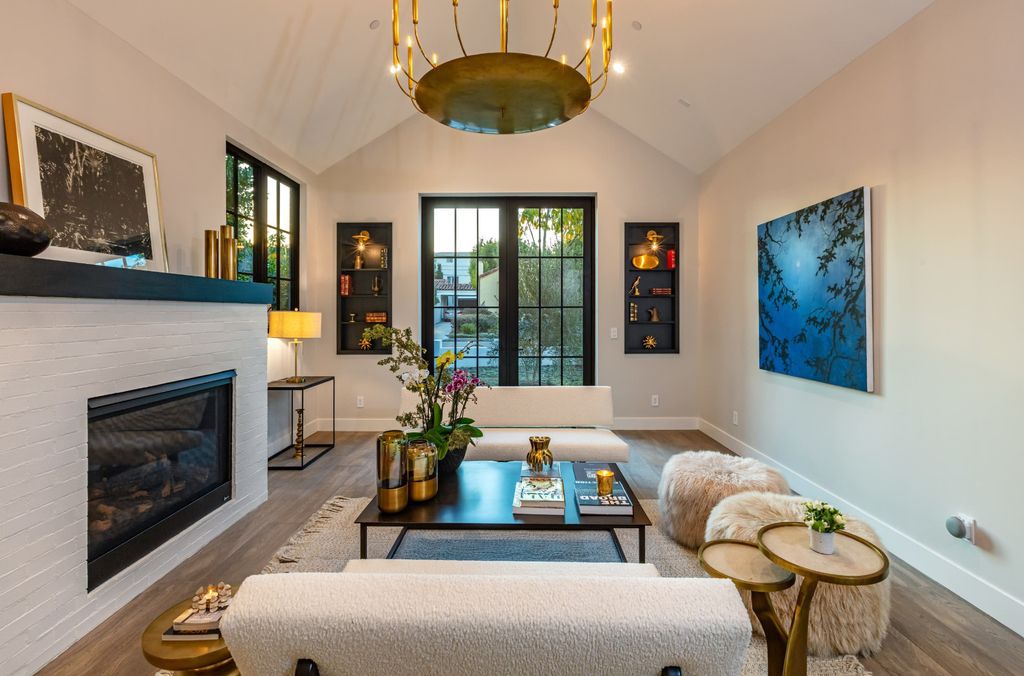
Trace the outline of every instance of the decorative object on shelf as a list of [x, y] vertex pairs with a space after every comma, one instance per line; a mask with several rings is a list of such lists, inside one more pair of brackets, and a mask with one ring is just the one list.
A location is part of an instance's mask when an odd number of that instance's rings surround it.
[[651, 335], [646, 335], [643, 339], [642, 345], [644, 349], [649, 350], [654, 350], [657, 346], [657, 341], [655, 337]]
[[372, 347], [372, 343], [369, 339], [364, 336], [360, 340], [358, 345], [360, 350], [369, 351]]
[[50, 227], [43, 218], [33, 211], [23, 206], [5, 203], [0, 203], [0, 253], [31, 257], [43, 252], [50, 245]]
[[[508, 42], [509, 0], [498, 0], [500, 23], [499, 51], [467, 55], [460, 32], [458, 0], [452, 0], [455, 32], [462, 55], [439, 64], [436, 52], [429, 59], [418, 34], [419, 1], [412, 0], [412, 34], [406, 37], [406, 62], [400, 60], [400, 33], [399, 0], [393, 0], [391, 73], [400, 89], [412, 102], [416, 110], [449, 127], [477, 133], [504, 134], [531, 132], [561, 124], [584, 112], [604, 91], [608, 82], [611, 63], [613, 26], [611, 0], [601, 21], [601, 55], [597, 76], [593, 77], [591, 60], [598, 26], [598, 1], [591, 0], [590, 35], [585, 42], [585, 53], [574, 66], [567, 63], [567, 56], [563, 53], [560, 60], [549, 58], [558, 26], [559, 1], [553, 0], [554, 16], [549, 45], [543, 56], [510, 52]], [[416, 78], [413, 45], [415, 41], [427, 70], [420, 78]], [[613, 72], [623, 73], [622, 64], [614, 64]]]
[[304, 408], [296, 408], [296, 422], [294, 448], [294, 453], [293, 457], [301, 463], [303, 461], [304, 447]]
[[544, 467], [547, 466], [549, 470], [553, 468], [553, 456], [549, 448], [551, 440], [550, 436], [530, 436], [529, 441], [531, 448], [527, 455], [527, 463], [533, 472], [540, 473], [544, 471]]
[[204, 231], [204, 269], [206, 278], [219, 278], [220, 263], [219, 242], [218, 231], [213, 229], [208, 229]]
[[366, 312], [364, 319], [367, 324], [386, 324], [388, 320], [386, 312], [376, 311], [372, 312]]
[[657, 307], [651, 306], [647, 311], [649, 315], [649, 321], [655, 323], [661, 321], [660, 313]]
[[237, 242], [234, 236], [234, 229], [228, 225], [222, 225], [220, 228], [220, 278], [233, 281], [237, 279], [237, 261], [238, 257]]
[[433, 443], [423, 437], [407, 440], [407, 457], [409, 481], [409, 499], [415, 502], [420, 502], [429, 500], [437, 494], [438, 486], [437, 466], [438, 462], [438, 450]]
[[662, 287], [652, 287], [649, 291], [650, 295], [655, 296], [671, 296], [673, 292], [672, 288]]
[[807, 501], [803, 503], [804, 511], [803, 521], [808, 527], [810, 535], [810, 548], [814, 551], [824, 555], [833, 555], [835, 550], [835, 533], [846, 528], [846, 519], [838, 509], [826, 502], [818, 501]]
[[349, 274], [341, 274], [339, 278], [339, 295], [347, 297], [351, 294], [352, 286], [352, 276]]
[[400, 512], [407, 506], [409, 499], [408, 459], [405, 433], [399, 430], [388, 430], [377, 437], [377, 487], [378, 507], [381, 512], [390, 513]]
[[[461, 461], [467, 446], [484, 435], [474, 424], [474, 419], [465, 416], [469, 407], [477, 401], [476, 388], [488, 386], [481, 379], [455, 367], [456, 360], [464, 357], [464, 353], [445, 352], [436, 359], [434, 373], [430, 373], [427, 362], [423, 359], [424, 349], [414, 340], [411, 328], [399, 330], [379, 324], [364, 330], [363, 338], [378, 340], [386, 347], [393, 347], [395, 354], [380, 360], [378, 364], [387, 368], [407, 391], [416, 393], [418, 400], [415, 410], [402, 413], [396, 419], [403, 428], [413, 428], [419, 430], [407, 433], [408, 440], [427, 439], [436, 446], [442, 474], [454, 473]], [[453, 460], [458, 457], [458, 462], [446, 462], [449, 452], [453, 452]]]
[[382, 269], [387, 269], [389, 266], [389, 248], [383, 245], [380, 249], [380, 260], [379, 267]]
[[598, 496], [607, 496], [612, 494], [614, 489], [614, 472], [609, 469], [600, 469], [595, 472]]
[[652, 270], [658, 268], [660, 265], [660, 260], [657, 255], [649, 253], [645, 253], [633, 257], [631, 262], [634, 268], [642, 270]]
[[375, 275], [371, 287], [371, 291], [373, 296], [379, 296], [383, 288], [382, 280], [380, 275]]
[[666, 252], [666, 268], [670, 270], [676, 269], [677, 263], [677, 253], [676, 249], [672, 248]]
[[306, 339], [321, 338], [321, 313], [315, 312], [301, 312], [297, 309], [293, 311], [270, 311], [269, 316], [269, 337], [287, 339], [291, 341], [294, 353], [294, 376], [286, 379], [288, 383], [303, 383], [306, 379], [299, 376], [299, 351], [302, 341]]
[[636, 296], [641, 296], [640, 287], [641, 276], [637, 275], [633, 282], [629, 291], [627, 295]]
[[664, 236], [659, 234], [656, 230], [650, 229], [646, 234], [646, 238], [649, 244], [650, 253], [657, 254], [661, 249], [661, 245], [665, 238]]
[[353, 267], [356, 269], [363, 269], [365, 264], [365, 259], [364, 254], [366, 249], [366, 245], [370, 240], [370, 236], [367, 230], [363, 230], [352, 236], [352, 237], [356, 242], [356, 248]]
[[629, 322], [634, 323], [638, 321], [638, 305], [634, 302], [629, 302]]
[[50, 247], [41, 253], [42, 257], [84, 263], [104, 263], [121, 259], [124, 267], [164, 271], [168, 269], [166, 247], [161, 219], [160, 200], [155, 155], [40, 105], [7, 92], [0, 98], [5, 121], [12, 202], [43, 215], [50, 227]]
[[[872, 286], [871, 206], [870, 189], [864, 186], [758, 226], [759, 365], [761, 369], [867, 392], [874, 390]], [[808, 264], [814, 264], [814, 275], [807, 272]]]
[[357, 323], [357, 314], [355, 313], [349, 313], [349, 320], [348, 318], [349, 323]]

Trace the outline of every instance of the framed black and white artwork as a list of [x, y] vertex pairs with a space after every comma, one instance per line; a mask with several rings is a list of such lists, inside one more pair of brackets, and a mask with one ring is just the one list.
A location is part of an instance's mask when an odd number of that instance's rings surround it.
[[12, 201], [42, 215], [52, 230], [51, 246], [38, 257], [166, 272], [168, 267], [161, 213], [157, 167], [155, 155], [40, 105], [6, 92], [2, 97]]

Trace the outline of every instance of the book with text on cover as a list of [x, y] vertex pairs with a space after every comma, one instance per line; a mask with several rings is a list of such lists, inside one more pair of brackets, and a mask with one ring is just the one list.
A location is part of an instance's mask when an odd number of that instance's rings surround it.
[[573, 463], [575, 483], [575, 497], [580, 514], [603, 515], [616, 515], [631, 516], [633, 512], [633, 504], [621, 482], [616, 477], [612, 494], [605, 496], [597, 496], [597, 488], [596, 471], [603, 469], [611, 469], [610, 465], [603, 463]]
[[564, 489], [561, 478], [548, 478], [524, 477], [516, 484], [513, 502], [513, 514], [554, 515], [564, 515], [565, 502], [564, 497]]

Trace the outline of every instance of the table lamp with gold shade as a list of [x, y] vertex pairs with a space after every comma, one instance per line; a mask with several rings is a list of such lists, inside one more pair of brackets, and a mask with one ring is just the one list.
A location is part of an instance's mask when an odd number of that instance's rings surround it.
[[315, 312], [302, 312], [297, 309], [293, 311], [270, 311], [269, 316], [269, 337], [287, 339], [291, 341], [294, 353], [294, 376], [287, 378], [287, 382], [296, 383], [305, 382], [305, 378], [299, 376], [299, 349], [303, 339], [321, 338], [321, 313]]

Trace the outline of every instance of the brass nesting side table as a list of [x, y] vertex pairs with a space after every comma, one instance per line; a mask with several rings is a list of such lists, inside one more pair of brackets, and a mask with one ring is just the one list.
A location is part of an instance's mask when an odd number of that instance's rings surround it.
[[[733, 540], [713, 540], [703, 544], [698, 552], [699, 563], [711, 576], [730, 579], [737, 588], [751, 592], [752, 608], [765, 632], [768, 648], [769, 676], [806, 676], [808, 624], [813, 596], [819, 582], [851, 586], [876, 584], [888, 577], [889, 561], [883, 550], [863, 538], [840, 530], [837, 534], [835, 555], [823, 555], [811, 550], [808, 543], [808, 529], [802, 522], [782, 522], [765, 526], [759, 530], [756, 544]], [[794, 584], [797, 574], [802, 580], [789, 631], [783, 626], [770, 601], [768, 594], [786, 589]]]

